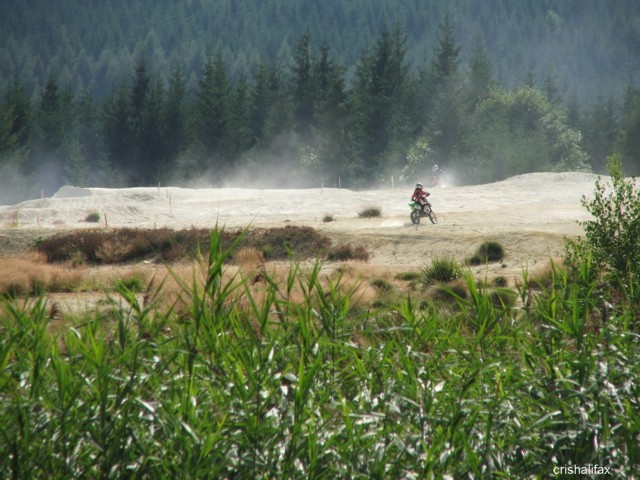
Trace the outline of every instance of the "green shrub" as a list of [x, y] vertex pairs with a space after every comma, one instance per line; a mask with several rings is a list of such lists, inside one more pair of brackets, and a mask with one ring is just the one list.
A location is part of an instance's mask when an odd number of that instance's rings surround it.
[[383, 279], [378, 278], [376, 279], [371, 280], [370, 284], [377, 290], [381, 292], [390, 292], [393, 290], [393, 286], [387, 281]]
[[86, 222], [93, 223], [97, 223], [99, 222], [101, 218], [100, 213], [96, 212], [91, 212], [86, 216], [84, 221]]
[[373, 218], [380, 217], [381, 215], [381, 209], [377, 207], [368, 207], [358, 213], [359, 217], [364, 218]]
[[502, 260], [504, 257], [504, 250], [501, 244], [497, 242], [493, 241], [484, 242], [479, 248], [477, 253], [484, 258], [486, 258], [488, 262], [496, 262]]
[[609, 158], [608, 169], [611, 179], [610, 185], [598, 176], [593, 199], [582, 198], [582, 205], [593, 215], [593, 220], [580, 222], [585, 232], [585, 238], [567, 242], [565, 246], [565, 263], [575, 266], [580, 264], [580, 259], [591, 256], [596, 269], [626, 282], [630, 276], [637, 278], [640, 271], [640, 192], [634, 178], [625, 178], [619, 156], [615, 155]]
[[425, 286], [439, 282], [442, 283], [447, 283], [452, 281], [461, 277], [462, 273], [461, 265], [452, 257], [439, 257], [432, 259], [431, 264], [422, 269], [422, 282]]
[[323, 222], [326, 223], [334, 221], [334, 219], [333, 215], [328, 214], [323, 217]]
[[134, 292], [142, 292], [145, 287], [145, 279], [138, 275], [133, 274], [125, 278], [119, 279], [116, 283], [116, 287], [119, 289], [125, 289]]
[[498, 288], [490, 293], [490, 299], [494, 306], [502, 308], [509, 308], [514, 305], [518, 295], [515, 291], [509, 289], [503, 288]]
[[456, 282], [446, 285], [440, 285], [434, 290], [432, 294], [434, 299], [445, 302], [454, 303], [459, 299], [466, 299], [468, 296], [468, 292], [466, 287], [463, 282]]
[[508, 283], [507, 278], [503, 276], [498, 276], [493, 279], [493, 285], [496, 287], [506, 287]]
[[267, 260], [272, 258], [274, 249], [273, 248], [270, 244], [264, 244], [266, 245], [262, 245], [261, 250], [260, 250], [264, 259]]
[[481, 244], [476, 251], [466, 262], [468, 265], [481, 265], [490, 262], [496, 262], [502, 260], [504, 256], [504, 249], [500, 243], [493, 241], [488, 241]]
[[401, 272], [396, 274], [395, 276], [396, 280], [409, 281], [409, 282], [419, 280], [421, 277], [421, 272], [417, 271], [410, 271], [406, 272]]

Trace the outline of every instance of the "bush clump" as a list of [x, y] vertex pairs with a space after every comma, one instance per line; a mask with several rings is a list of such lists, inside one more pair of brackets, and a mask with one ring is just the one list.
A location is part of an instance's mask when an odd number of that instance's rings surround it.
[[128, 290], [134, 292], [142, 292], [144, 289], [146, 280], [140, 275], [133, 274], [121, 279], [116, 281], [116, 288]]
[[[188, 229], [184, 230], [160, 229], [123, 229], [110, 230], [88, 230], [56, 235], [39, 241], [36, 247], [37, 251], [43, 254], [49, 262], [65, 262], [80, 258], [91, 264], [108, 264], [123, 263], [151, 258], [164, 262], [169, 262], [195, 258], [199, 249], [205, 249], [209, 242], [210, 229]], [[294, 254], [299, 258], [313, 258], [330, 247], [330, 239], [309, 227], [286, 226], [278, 228], [258, 229], [244, 232], [239, 230], [221, 232], [223, 248], [228, 248], [241, 236], [239, 247], [252, 247], [262, 251], [265, 259], [286, 259]], [[230, 260], [235, 259], [232, 253]]]
[[407, 271], [405, 272], [401, 272], [395, 275], [395, 278], [398, 280], [411, 282], [412, 281], [420, 280], [421, 274], [419, 271]]
[[513, 307], [517, 298], [517, 294], [515, 291], [505, 288], [498, 288], [489, 294], [491, 302], [495, 307], [502, 308], [509, 308]]
[[495, 287], [505, 287], [508, 285], [508, 281], [506, 277], [502, 276], [498, 276], [493, 279], [493, 282], [492, 282]]
[[631, 277], [637, 279], [640, 273], [640, 209], [640, 191], [637, 187], [635, 178], [626, 178], [623, 172], [621, 160], [617, 154], [609, 158], [608, 169], [611, 180], [611, 186], [598, 177], [593, 199], [582, 198], [582, 205], [593, 215], [593, 220], [580, 222], [585, 232], [585, 238], [566, 242], [564, 263], [574, 266], [578, 264], [580, 259], [590, 256], [597, 271], [603, 272], [610, 278], [615, 278], [624, 283]]
[[432, 294], [434, 299], [437, 300], [449, 303], [455, 303], [459, 299], [465, 299], [468, 297], [468, 293], [466, 285], [463, 281], [456, 281], [446, 285], [440, 285], [434, 290]]
[[80, 272], [62, 270], [30, 260], [6, 258], [0, 258], [0, 270], [3, 274], [0, 278], [0, 296], [5, 295], [11, 297], [16, 297], [26, 295], [38, 295], [46, 291], [51, 292], [70, 292], [75, 290], [83, 277]]
[[496, 262], [502, 260], [504, 257], [504, 249], [500, 243], [493, 241], [482, 242], [472, 257], [467, 260], [467, 264], [472, 265], [480, 265], [492, 262]]
[[380, 278], [376, 278], [372, 280], [371, 280], [370, 284], [379, 291], [387, 293], [392, 291], [393, 287], [391, 283], [390, 283], [386, 280]]
[[341, 244], [330, 249], [327, 254], [327, 259], [331, 261], [343, 261], [352, 260], [369, 261], [369, 253], [364, 246], [354, 246], [350, 244]]
[[374, 218], [381, 217], [381, 209], [378, 207], [366, 207], [366, 208], [359, 212], [358, 214], [360, 218]]
[[91, 212], [86, 216], [84, 221], [90, 223], [97, 223], [100, 221], [101, 217], [100, 213], [96, 212]]
[[431, 264], [422, 269], [422, 283], [425, 285], [430, 285], [436, 283], [448, 283], [461, 277], [462, 271], [460, 264], [453, 257], [439, 257], [432, 259]]

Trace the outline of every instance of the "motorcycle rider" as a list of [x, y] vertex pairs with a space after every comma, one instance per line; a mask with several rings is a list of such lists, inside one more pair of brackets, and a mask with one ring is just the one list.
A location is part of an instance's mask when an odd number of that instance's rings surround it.
[[415, 187], [415, 189], [411, 197], [411, 200], [421, 205], [423, 213], [424, 212], [424, 208], [428, 203], [427, 197], [430, 196], [430, 193], [425, 191], [421, 182], [418, 182]]

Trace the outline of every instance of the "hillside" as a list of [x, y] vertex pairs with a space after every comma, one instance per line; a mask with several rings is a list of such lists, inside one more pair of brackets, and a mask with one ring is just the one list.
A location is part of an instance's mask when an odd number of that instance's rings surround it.
[[178, 2], [147, 0], [133, 0], [125, 4], [76, 0], [4, 2], [0, 19], [0, 88], [17, 76], [33, 92], [40, 91], [50, 73], [60, 76], [61, 85], [69, 85], [74, 93], [85, 87], [97, 95], [104, 95], [113, 85], [129, 79], [136, 59], [143, 53], [149, 59], [153, 73], [167, 76], [173, 64], [182, 64], [192, 80], [200, 75], [208, 52], [221, 51], [233, 77], [254, 74], [261, 59], [276, 57], [289, 62], [297, 40], [306, 30], [315, 44], [327, 43], [333, 52], [350, 70], [387, 24], [401, 23], [407, 32], [407, 57], [417, 69], [437, 44], [438, 26], [447, 12], [451, 14], [463, 59], [468, 58], [475, 43], [483, 42], [500, 81], [509, 88], [522, 83], [532, 70], [539, 84], [554, 76], [563, 94], [576, 94], [581, 100], [594, 97], [597, 93], [618, 94], [640, 69], [640, 59], [636, 53], [640, 47], [640, 3], [633, 0], [520, 0], [507, 2], [496, 0], [405, 0], [401, 2], [386, 0], [301, 0], [294, 2], [279, 0], [227, 0]]

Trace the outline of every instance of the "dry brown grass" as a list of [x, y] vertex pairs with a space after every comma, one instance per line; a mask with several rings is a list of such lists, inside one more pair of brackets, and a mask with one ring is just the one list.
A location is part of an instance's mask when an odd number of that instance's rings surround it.
[[[170, 230], [141, 231], [135, 230], [116, 230], [108, 232], [89, 230], [56, 236], [38, 244], [38, 249], [24, 259], [5, 259], [2, 267], [4, 283], [0, 283], [0, 290], [17, 296], [36, 291], [52, 293], [67, 292], [78, 294], [78, 301], [73, 301], [74, 308], [80, 308], [84, 297], [90, 305], [115, 294], [116, 286], [124, 286], [136, 292], [139, 298], [157, 305], [162, 310], [174, 309], [187, 318], [192, 301], [188, 297], [194, 286], [201, 292], [206, 278], [206, 254], [202, 265], [195, 259], [185, 259], [183, 255], [184, 243], [195, 244], [209, 233], [197, 230], [175, 232]], [[277, 285], [279, 299], [294, 305], [305, 301], [305, 282], [313, 264], [309, 259], [311, 254], [326, 254], [330, 247], [329, 239], [310, 228], [258, 229], [248, 232], [247, 236], [233, 252], [229, 263], [224, 267], [223, 282], [244, 282], [229, 299], [247, 309], [252, 308], [247, 292], [260, 307], [266, 301], [270, 280]], [[395, 279], [392, 271], [352, 259], [365, 259], [369, 256], [365, 248], [341, 245], [351, 258], [340, 263], [324, 265], [319, 278], [325, 293], [330, 290], [329, 282], [338, 295], [350, 296], [349, 304], [352, 309], [366, 308], [380, 298], [382, 292], [373, 279], [393, 287], [389, 290], [395, 292], [407, 288], [401, 280]], [[143, 261], [136, 253], [151, 251], [150, 239], [165, 252], [164, 248], [180, 247], [180, 260], [157, 263], [154, 257]], [[291, 268], [300, 269], [292, 288], [287, 287]], [[276, 245], [270, 251], [270, 258], [265, 258], [265, 245]], [[294, 256], [283, 262], [287, 249]], [[110, 263], [128, 258], [128, 263]], [[270, 260], [272, 254], [279, 259]], [[48, 263], [55, 259], [58, 263]]]
[[263, 254], [255, 247], [241, 247], [235, 254], [235, 262], [243, 276], [246, 279], [256, 280], [255, 277], [264, 273], [265, 263]]
[[9, 211], [8, 215], [4, 215], [2, 219], [3, 221], [2, 226], [5, 228], [14, 229], [12, 228], [17, 228], [19, 225], [19, 212], [20, 211], [17, 210], [10, 212]]
[[331, 261], [345, 261], [352, 260], [369, 261], [369, 253], [364, 246], [356, 246], [346, 243], [331, 248], [327, 254], [327, 259]]
[[[292, 266], [288, 263], [276, 262], [254, 262], [257, 258], [257, 253], [248, 250], [239, 256], [245, 259], [245, 264], [226, 266], [222, 278], [223, 285], [231, 281], [237, 282], [244, 281], [244, 285], [234, 291], [233, 295], [229, 296], [228, 301], [233, 302], [243, 311], [249, 311], [252, 307], [247, 295], [247, 291], [251, 296], [253, 301], [260, 309], [265, 305], [271, 280], [277, 285], [277, 299], [291, 306], [304, 303], [308, 286], [306, 282], [309, 266], [299, 266], [299, 272], [293, 285], [288, 289], [287, 284]], [[352, 310], [363, 310], [380, 298], [380, 291], [369, 282], [373, 277], [393, 280], [393, 274], [381, 268], [366, 268], [361, 264], [346, 263], [337, 269], [328, 267], [318, 276], [322, 291], [326, 294], [330, 291], [329, 284], [333, 285], [334, 292], [338, 295], [349, 296], [349, 305]], [[166, 306], [173, 305], [179, 317], [188, 318], [192, 302], [186, 297], [195, 284], [198, 291], [202, 292], [206, 274], [202, 266], [195, 262], [181, 264], [171, 268], [171, 274], [164, 278], [161, 299]], [[312, 288], [312, 297], [318, 294], [318, 290]]]
[[527, 276], [527, 288], [549, 288], [552, 284], [554, 276], [554, 271], [559, 272], [564, 268], [561, 259], [553, 259], [545, 264], [532, 273]]
[[[336, 268], [330, 279], [335, 282], [339, 281], [339, 284], [343, 293], [351, 292], [350, 304], [354, 307], [359, 309], [363, 309], [384, 298], [389, 299], [389, 293], [394, 295], [399, 294], [406, 289], [406, 285], [400, 280], [395, 277], [394, 272], [386, 267], [372, 265], [359, 262], [349, 262], [337, 269]], [[391, 289], [390, 291], [382, 291], [379, 287], [380, 284], [388, 285]]]
[[55, 267], [44, 264], [42, 256], [37, 254], [27, 258], [0, 258], [0, 270], [2, 274], [0, 281], [0, 294], [15, 296], [30, 295], [43, 292], [73, 292], [81, 282], [83, 275], [82, 271], [59, 267]]
[[[5, 274], [0, 285], [0, 292], [18, 295], [40, 291], [45, 293], [52, 302], [59, 303], [61, 321], [69, 321], [76, 314], [109, 304], [107, 297], [117, 298], [116, 286], [124, 286], [134, 291], [142, 305], [152, 304], [161, 312], [173, 311], [179, 321], [191, 321], [193, 303], [192, 294], [194, 287], [202, 297], [207, 274], [206, 262], [190, 261], [176, 262], [169, 266], [149, 263], [71, 268], [68, 263], [63, 266], [46, 264], [42, 254], [36, 254], [30, 259], [0, 259], [0, 267]], [[238, 286], [226, 301], [234, 303], [240, 310], [250, 313], [254, 303], [261, 309], [267, 300], [271, 280], [277, 285], [277, 299], [294, 308], [306, 301], [309, 286], [306, 282], [313, 263], [293, 264], [289, 262], [266, 261], [255, 247], [241, 247], [236, 254], [235, 263], [223, 267], [222, 283], [234, 282]], [[390, 304], [408, 288], [406, 282], [396, 278], [392, 269], [360, 262], [347, 262], [337, 265], [324, 265], [318, 278], [322, 289], [311, 288], [312, 302], [321, 302], [316, 296], [322, 291], [327, 296], [331, 290], [339, 298], [348, 296], [350, 311], [363, 311], [379, 303]], [[287, 286], [292, 268], [297, 269], [296, 279], [289, 290]], [[380, 289], [379, 284], [390, 285], [389, 292]], [[278, 321], [274, 310], [273, 321]]]

